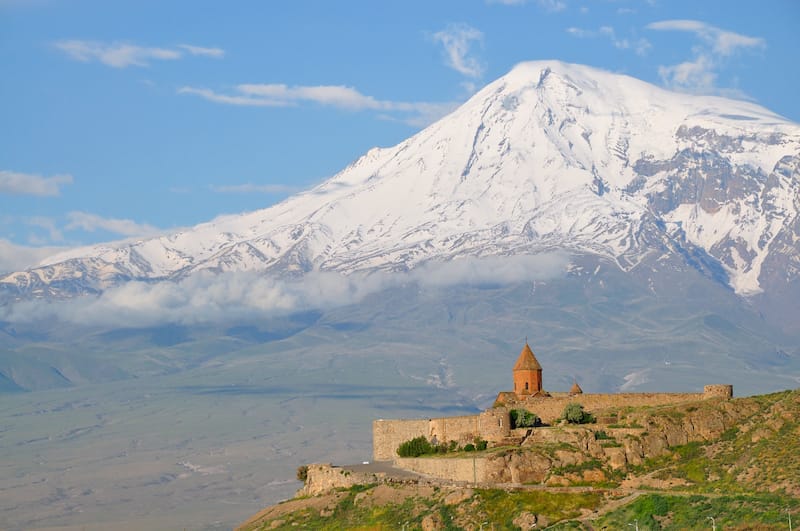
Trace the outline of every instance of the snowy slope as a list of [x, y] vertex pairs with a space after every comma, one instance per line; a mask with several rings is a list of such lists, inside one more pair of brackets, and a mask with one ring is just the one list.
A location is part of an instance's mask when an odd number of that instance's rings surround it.
[[227, 271], [260, 270], [283, 274], [319, 269], [347, 272], [375, 268], [403, 271], [431, 259], [537, 252], [557, 248], [605, 256], [629, 271], [647, 257], [681, 250], [703, 251], [726, 271], [732, 288], [744, 296], [762, 291], [762, 265], [769, 260], [798, 266], [786, 278], [793, 283], [800, 268], [797, 248], [800, 204], [800, 126], [752, 103], [669, 92], [633, 78], [578, 65], [543, 61], [524, 63], [486, 87], [451, 114], [395, 147], [373, 149], [324, 184], [272, 207], [243, 215], [222, 217], [178, 233], [146, 240], [119, 242], [71, 250], [48, 258], [39, 267], [0, 278], [0, 288], [17, 296], [65, 295], [102, 289], [129, 279], [175, 279], [200, 270]]

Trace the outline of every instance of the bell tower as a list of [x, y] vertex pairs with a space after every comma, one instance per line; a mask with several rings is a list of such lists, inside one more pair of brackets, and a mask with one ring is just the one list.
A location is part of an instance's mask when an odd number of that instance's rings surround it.
[[526, 342], [513, 368], [514, 391], [518, 398], [523, 398], [527, 396], [534, 395], [542, 391], [542, 368], [528, 344], [526, 338]]

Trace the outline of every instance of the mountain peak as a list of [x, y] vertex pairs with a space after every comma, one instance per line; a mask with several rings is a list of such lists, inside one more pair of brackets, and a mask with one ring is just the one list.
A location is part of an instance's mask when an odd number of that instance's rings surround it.
[[[773, 270], [788, 260], [800, 261], [791, 242], [800, 237], [797, 160], [800, 155], [800, 127], [752, 103], [670, 92], [633, 78], [589, 67], [548, 60], [519, 63], [507, 74], [483, 88], [453, 113], [392, 148], [373, 149], [323, 184], [267, 209], [239, 216], [227, 216], [172, 235], [70, 251], [46, 262], [47, 266], [6, 276], [0, 284], [15, 297], [33, 293], [58, 294], [99, 290], [129, 279], [172, 280], [200, 271], [268, 270], [278, 273], [317, 270], [353, 271], [375, 269], [406, 270], [430, 260], [446, 261], [461, 257], [535, 253], [555, 249], [603, 256], [628, 271], [647, 260], [668, 257], [694, 265], [708, 264], [741, 295], [761, 292], [762, 269]], [[787, 274], [794, 280], [800, 267]]]

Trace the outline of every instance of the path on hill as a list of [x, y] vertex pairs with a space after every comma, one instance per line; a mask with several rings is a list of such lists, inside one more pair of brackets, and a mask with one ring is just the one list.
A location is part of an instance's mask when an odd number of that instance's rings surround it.
[[595, 511], [587, 515], [577, 519], [577, 520], [591, 531], [594, 529], [591, 523], [604, 515], [632, 502], [644, 493], [643, 491], [636, 490], [624, 497], [612, 501], [604, 505]]

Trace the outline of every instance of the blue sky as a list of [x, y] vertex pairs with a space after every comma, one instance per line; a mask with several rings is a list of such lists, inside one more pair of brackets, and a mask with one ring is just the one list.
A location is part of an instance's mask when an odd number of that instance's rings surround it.
[[0, 0], [0, 117], [0, 270], [26, 263], [50, 249], [152, 234], [205, 221], [219, 215], [263, 208], [331, 176], [373, 146], [388, 146], [399, 142], [465, 100], [477, 89], [526, 60], [553, 59], [592, 65], [686, 92], [710, 93], [750, 99], [794, 121], [800, 121], [798, 53], [800, 49], [800, 3], [794, 0], [738, 1], [617, 0], [289, 1], [164, 1]]

